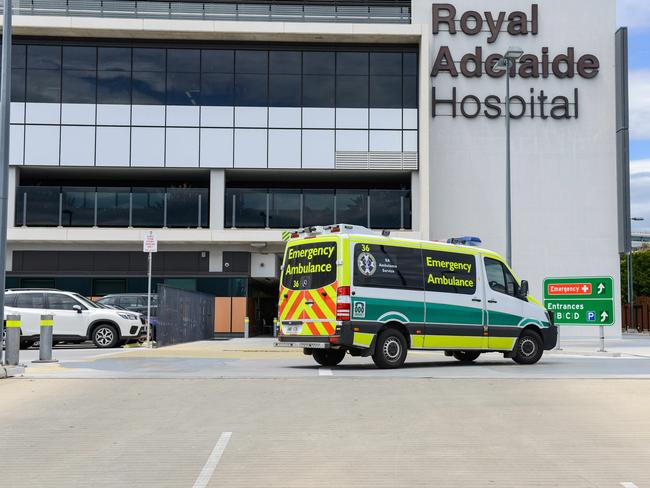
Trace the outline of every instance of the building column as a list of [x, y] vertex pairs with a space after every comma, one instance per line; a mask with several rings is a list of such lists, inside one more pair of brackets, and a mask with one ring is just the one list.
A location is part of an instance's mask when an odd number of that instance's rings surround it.
[[[421, 231], [422, 227], [421, 217], [421, 213], [420, 186], [420, 176], [418, 172], [411, 172], [411, 225], [413, 231]], [[424, 239], [424, 236], [420, 237]]]
[[417, 204], [412, 204], [418, 211], [413, 216], [413, 220], [417, 219], [417, 229], [420, 233], [420, 239], [428, 240], [433, 238], [432, 234], [435, 224], [432, 220], [432, 215], [430, 190], [433, 176], [432, 159], [430, 152], [431, 128], [430, 130], [431, 115], [430, 106], [431, 88], [430, 72], [429, 68], [431, 44], [433, 43], [433, 37], [424, 28], [420, 40], [419, 73], [419, 105], [418, 116], [419, 140], [418, 155], [419, 159], [418, 172], [415, 178], [412, 178], [412, 186], [417, 182], [418, 193], [412, 197], [413, 202], [417, 196]]
[[225, 214], [225, 170], [221, 169], [212, 169], [210, 172], [210, 209], [209, 228], [212, 230], [224, 230]]
[[7, 205], [7, 227], [10, 228], [15, 227], [15, 204], [16, 198], [17, 174], [17, 168], [14, 166], [9, 166], [8, 173], [8, 191], [7, 196], [8, 200]]

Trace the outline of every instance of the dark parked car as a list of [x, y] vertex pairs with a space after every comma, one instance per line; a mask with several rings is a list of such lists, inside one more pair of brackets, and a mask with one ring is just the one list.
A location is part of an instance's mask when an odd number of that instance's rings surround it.
[[[147, 307], [147, 294], [135, 293], [130, 293], [126, 294], [115, 294], [107, 295], [97, 300], [98, 303], [111, 306], [116, 306], [130, 311], [142, 313], [146, 321]], [[151, 295], [151, 317], [156, 317], [157, 315], [158, 295], [153, 293]]]

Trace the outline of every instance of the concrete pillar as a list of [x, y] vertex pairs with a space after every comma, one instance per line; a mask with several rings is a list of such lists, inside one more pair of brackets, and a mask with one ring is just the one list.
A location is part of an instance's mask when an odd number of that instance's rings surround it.
[[18, 169], [14, 166], [9, 166], [8, 175], [8, 191], [7, 196], [8, 200], [7, 211], [7, 224], [8, 228], [15, 227], [15, 211], [16, 189], [18, 179], [17, 176]]
[[[411, 213], [412, 229], [417, 232], [423, 228], [420, 221], [422, 213], [421, 206], [422, 203], [420, 199], [421, 192], [420, 191], [420, 176], [418, 172], [411, 172]], [[424, 211], [425, 215], [428, 212]]]
[[209, 248], [209, 272], [223, 272], [223, 250], [220, 248], [214, 247]]
[[212, 169], [210, 172], [210, 213], [209, 226], [211, 230], [220, 230], [224, 229], [225, 213], [225, 170], [221, 169]]

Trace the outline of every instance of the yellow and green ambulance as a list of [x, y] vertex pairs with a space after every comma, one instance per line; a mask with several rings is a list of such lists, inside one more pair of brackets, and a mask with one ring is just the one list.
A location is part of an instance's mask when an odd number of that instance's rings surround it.
[[292, 233], [284, 255], [279, 301], [279, 336], [275, 346], [301, 348], [321, 365], [332, 366], [340, 363], [347, 352], [354, 356], [370, 356], [379, 368], [398, 368], [404, 363], [409, 349], [439, 350], [464, 362], [474, 361], [483, 352], [499, 352], [521, 364], [534, 364], [541, 358], [544, 350], [555, 348], [558, 334], [551, 315], [538, 302], [528, 295], [528, 283], [517, 279], [499, 254], [478, 247], [394, 238], [359, 226], [341, 224], [325, 227], [312, 227]]

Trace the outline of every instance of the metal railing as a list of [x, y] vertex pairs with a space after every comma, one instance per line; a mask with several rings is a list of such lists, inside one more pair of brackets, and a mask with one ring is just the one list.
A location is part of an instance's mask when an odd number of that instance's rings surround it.
[[230, 1], [212, 2], [137, 0], [14, 0], [14, 15], [35, 15], [89, 17], [168, 19], [188, 19], [218, 21], [252, 21], [366, 23], [408, 24], [411, 20], [411, 11], [410, 2], [401, 1], [351, 2], [334, 1], [285, 3], [270, 1]]
[[226, 192], [225, 210], [225, 228], [273, 228], [288, 229], [314, 225], [328, 225], [335, 222], [343, 222], [378, 229], [411, 229], [411, 199], [409, 190], [329, 189], [320, 190], [309, 189], [228, 188]]
[[124, 188], [106, 187], [70, 187], [18, 186], [16, 194], [15, 226], [34, 227], [134, 227], [157, 228], [199, 228], [208, 227], [209, 190], [205, 188], [148, 188], [128, 187]]

